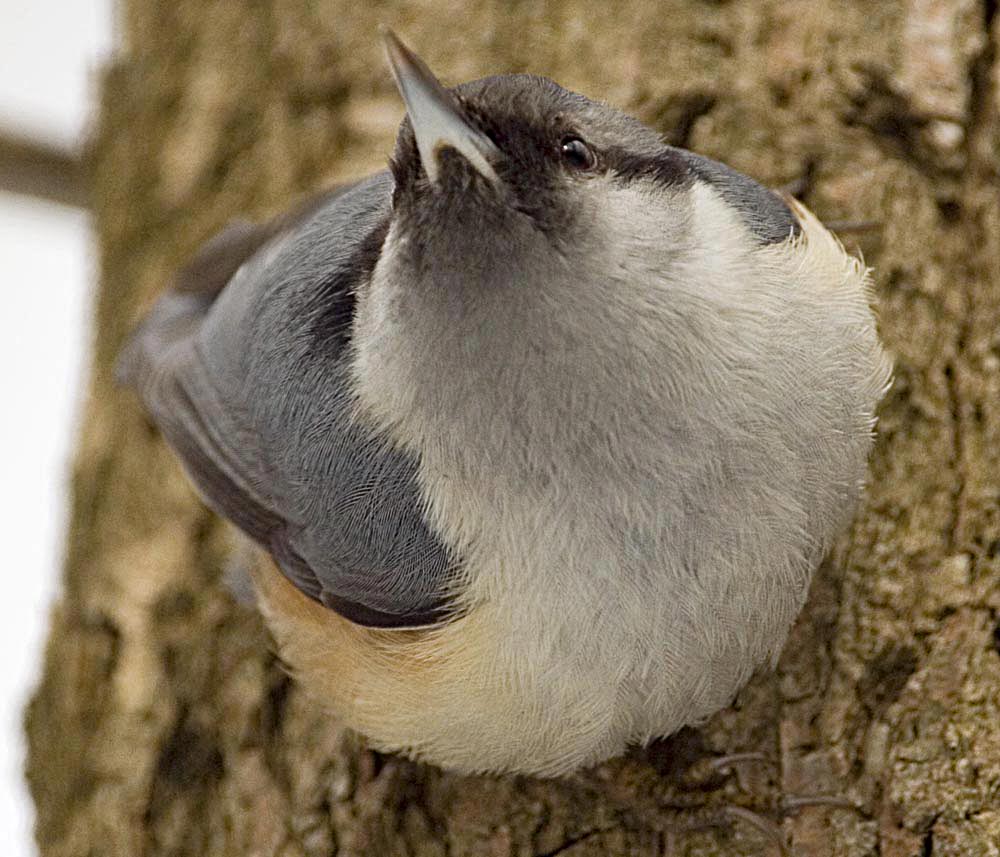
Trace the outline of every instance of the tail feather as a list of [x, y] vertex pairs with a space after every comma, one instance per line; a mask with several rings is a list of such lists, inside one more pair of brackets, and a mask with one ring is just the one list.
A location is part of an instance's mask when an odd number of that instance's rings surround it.
[[242, 220], [232, 222], [207, 242], [177, 274], [169, 290], [160, 296], [147, 316], [128, 340], [119, 357], [116, 366], [116, 380], [121, 384], [140, 391], [156, 365], [161, 363], [169, 348], [191, 334], [214, 300], [243, 264], [257, 252], [276, 232], [274, 223], [261, 225]]

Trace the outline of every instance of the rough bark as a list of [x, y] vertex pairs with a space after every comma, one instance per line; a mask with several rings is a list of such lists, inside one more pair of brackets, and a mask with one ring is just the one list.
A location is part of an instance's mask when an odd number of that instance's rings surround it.
[[[894, 0], [883, 2], [636, 0], [629, 2], [385, 2], [372, 9], [342, 0], [127, 0], [124, 53], [103, 79], [102, 114], [91, 157], [102, 267], [94, 371], [77, 461], [64, 593], [53, 612], [44, 676], [27, 715], [30, 783], [39, 809], [37, 835], [43, 855], [565, 855], [657, 855], [666, 851], [679, 807], [731, 804], [767, 810], [780, 793], [845, 793], [863, 809], [806, 808], [785, 820], [785, 830], [801, 857], [975, 857], [1000, 854], [1000, 78], [996, 0]], [[304, 192], [384, 164], [401, 110], [375, 38], [378, 21], [391, 22], [449, 82], [501, 71], [537, 71], [639, 115], [667, 136], [775, 185], [796, 181], [806, 202], [827, 221], [874, 221], [869, 231], [845, 235], [875, 269], [882, 334], [896, 361], [896, 383], [883, 408], [865, 507], [822, 569], [776, 672], [760, 675], [735, 703], [698, 730], [563, 782], [459, 776], [368, 751], [286, 679], [258, 617], [232, 600], [218, 581], [228, 548], [224, 529], [200, 506], [177, 465], [130, 397], [114, 387], [110, 366], [127, 330], [175, 268], [205, 238], [237, 213], [270, 214]], [[699, 748], [711, 753], [760, 750], [778, 763], [750, 783], [731, 777], [694, 792], [678, 790], [668, 770]], [[674, 852], [686, 855], [762, 855], [770, 847], [752, 827], [678, 833]]]

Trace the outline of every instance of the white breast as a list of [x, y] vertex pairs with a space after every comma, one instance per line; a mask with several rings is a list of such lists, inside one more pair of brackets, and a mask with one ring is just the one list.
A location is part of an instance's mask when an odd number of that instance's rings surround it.
[[[804, 599], [812, 571], [852, 509], [865, 475], [875, 406], [888, 384], [889, 366], [878, 344], [865, 271], [804, 208], [802, 237], [779, 245], [756, 247], [739, 221], [711, 190], [700, 185], [680, 226], [688, 235], [664, 235], [662, 215], [634, 188], [603, 189], [603, 242], [584, 259], [552, 259], [541, 286], [505, 293], [497, 289], [456, 310], [453, 296], [394, 288], [384, 269], [359, 307], [355, 377], [362, 408], [421, 458], [420, 478], [432, 525], [466, 562], [455, 596], [477, 616], [478, 669], [441, 697], [450, 722], [419, 754], [452, 767], [558, 773], [614, 755], [627, 745], [697, 722], [727, 704], [758, 666], [776, 656]], [[511, 279], [540, 274], [515, 270]], [[623, 213], [645, 212], [639, 223]]]

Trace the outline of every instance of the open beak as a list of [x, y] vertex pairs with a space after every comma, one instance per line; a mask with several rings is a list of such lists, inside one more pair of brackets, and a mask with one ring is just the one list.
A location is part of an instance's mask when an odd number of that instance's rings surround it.
[[430, 181], [437, 184], [439, 173], [438, 151], [444, 147], [450, 147], [459, 153], [486, 179], [497, 183], [498, 178], [490, 162], [502, 158], [502, 153], [488, 137], [470, 125], [458, 109], [454, 98], [433, 75], [424, 62], [405, 46], [391, 30], [384, 28], [382, 32], [388, 61], [407, 110], [414, 132], [422, 163]]

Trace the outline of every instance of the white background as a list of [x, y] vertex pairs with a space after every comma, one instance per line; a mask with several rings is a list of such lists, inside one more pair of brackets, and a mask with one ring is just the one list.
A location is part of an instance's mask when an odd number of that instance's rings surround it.
[[[0, 468], [0, 533], [5, 549], [0, 647], [4, 660], [0, 673], [0, 839], [5, 857], [25, 857], [36, 853], [32, 839], [33, 813], [22, 774], [24, 762], [23, 707], [37, 679], [50, 607], [59, 589], [70, 457], [76, 433], [76, 419], [86, 375], [90, 314], [95, 268], [88, 214], [81, 211], [0, 192]], [[0, 128], [67, 147], [77, 147], [89, 123], [98, 65], [112, 50], [112, 0], [0, 0]]]

